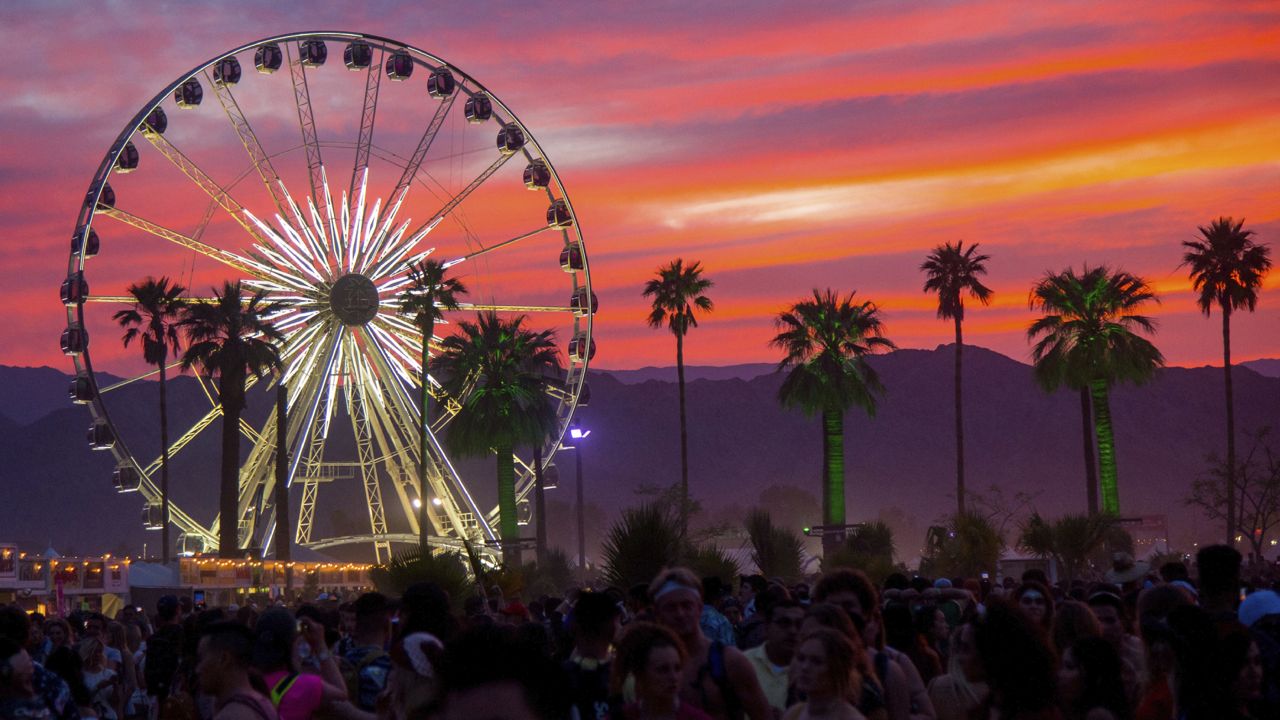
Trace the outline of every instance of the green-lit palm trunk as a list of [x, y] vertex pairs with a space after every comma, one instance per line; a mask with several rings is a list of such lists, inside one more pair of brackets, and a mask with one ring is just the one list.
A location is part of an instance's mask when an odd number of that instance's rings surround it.
[[430, 552], [429, 538], [432, 533], [432, 527], [429, 514], [431, 501], [428, 492], [427, 464], [428, 460], [428, 435], [430, 423], [430, 402], [428, 363], [429, 359], [429, 343], [434, 331], [434, 321], [428, 323], [423, 333], [420, 351], [421, 355], [421, 419], [419, 431], [419, 453], [418, 462], [419, 498], [418, 516], [420, 552], [424, 557]]
[[1107, 380], [1096, 379], [1089, 382], [1094, 414], [1094, 422], [1098, 451], [1099, 476], [1103, 511], [1112, 514], [1119, 514], [1119, 505], [1115, 453], [1114, 434], [1109, 406], [1109, 390]]
[[1238, 522], [1235, 500], [1235, 480], [1236, 462], [1234, 424], [1234, 410], [1230, 347], [1230, 319], [1231, 309], [1229, 304], [1222, 304], [1225, 390], [1226, 398], [1227, 454], [1227, 482], [1226, 486], [1227, 522], [1227, 544], [1234, 548]]
[[822, 413], [823, 426], [823, 522], [825, 526], [823, 536], [824, 555], [838, 548], [843, 541], [845, 518], [844, 458], [843, 433], [843, 411], [838, 408], [826, 408]]
[[962, 517], [965, 513], [965, 486], [964, 441], [962, 403], [962, 319], [958, 313], [955, 317], [955, 326], [956, 342], [954, 387], [957, 478], [957, 492], [958, 512]]
[[223, 410], [220, 484], [219, 493], [219, 555], [223, 558], [235, 558], [239, 556], [239, 516], [238, 507], [240, 436], [239, 429], [240, 419], [244, 404], [244, 391], [245, 378], [243, 369], [223, 369], [220, 375], [219, 391]]
[[519, 534], [515, 488], [515, 478], [513, 448], [509, 445], [503, 445], [496, 448], [497, 460], [497, 474], [499, 517], [499, 526], [502, 543], [504, 564], [518, 567], [521, 563], [521, 555], [519, 545]]
[[[160, 425], [162, 461], [160, 490], [162, 503], [162, 562], [166, 564], [170, 561], [171, 548], [170, 527], [169, 462], [169, 446], [167, 420], [166, 365], [167, 356], [162, 352], [159, 364]], [[161, 332], [160, 337], [165, 337]]]
[[1080, 389], [1083, 452], [1085, 465], [1087, 508], [1090, 515], [1098, 514], [1099, 508], [1097, 465], [1095, 457], [1094, 438], [1092, 419], [1092, 407], [1089, 388], [1085, 387]]
[[676, 332], [679, 408], [681, 471], [681, 486], [680, 529], [682, 539], [687, 537], [689, 502], [688, 475], [688, 444], [686, 410], [685, 379], [683, 356], [683, 332]]

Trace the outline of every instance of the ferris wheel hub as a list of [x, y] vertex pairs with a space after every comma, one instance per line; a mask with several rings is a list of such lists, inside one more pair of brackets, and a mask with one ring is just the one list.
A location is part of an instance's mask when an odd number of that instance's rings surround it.
[[379, 305], [379, 293], [373, 281], [360, 273], [350, 273], [339, 278], [331, 288], [329, 300], [332, 311], [343, 324], [349, 326], [361, 326], [367, 324], [377, 316]]

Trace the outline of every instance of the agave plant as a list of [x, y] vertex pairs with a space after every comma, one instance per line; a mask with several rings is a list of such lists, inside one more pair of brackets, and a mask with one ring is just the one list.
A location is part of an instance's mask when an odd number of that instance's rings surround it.
[[768, 512], [762, 509], [754, 509], [747, 517], [745, 526], [752, 549], [751, 558], [761, 574], [770, 577], [779, 577], [789, 580], [798, 578], [803, 573], [804, 557], [804, 544], [800, 536], [791, 531], [774, 525], [771, 517]]
[[466, 557], [456, 552], [423, 555], [416, 547], [397, 554], [386, 565], [373, 568], [369, 574], [380, 592], [400, 597], [408, 587], [418, 583], [433, 582], [447, 593], [456, 612], [461, 610], [464, 599], [474, 592], [474, 583], [469, 572]]
[[894, 546], [892, 531], [886, 524], [880, 521], [874, 521], [853, 527], [842, 544], [830, 553], [824, 553], [822, 564], [823, 571], [838, 567], [846, 567], [859, 569], [865, 572], [874, 583], [879, 584], [890, 574], [898, 569], [893, 562]]
[[648, 503], [623, 511], [621, 517], [609, 530], [602, 546], [603, 578], [610, 585], [626, 588], [639, 583], [648, 583], [680, 554], [681, 537], [679, 520], [657, 505]]
[[982, 572], [993, 572], [1005, 545], [1004, 539], [996, 528], [983, 516], [973, 513], [954, 514], [949, 520], [946, 527], [927, 558], [923, 561], [921, 570], [924, 575], [976, 577]]
[[705, 544], [687, 547], [684, 554], [684, 564], [700, 578], [714, 577], [720, 579], [723, 585], [727, 587], [732, 587], [733, 581], [739, 576], [741, 569], [736, 560], [724, 549], [714, 544]]

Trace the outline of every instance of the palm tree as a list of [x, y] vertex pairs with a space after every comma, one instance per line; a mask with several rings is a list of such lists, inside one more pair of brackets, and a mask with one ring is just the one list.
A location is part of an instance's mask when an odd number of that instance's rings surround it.
[[421, 418], [419, 430], [419, 506], [418, 510], [420, 555], [424, 557], [429, 554], [428, 538], [431, 533], [427, 487], [428, 436], [430, 424], [429, 399], [429, 344], [433, 336], [435, 323], [443, 319], [443, 310], [459, 310], [458, 297], [467, 293], [465, 285], [457, 278], [446, 278], [444, 264], [433, 259], [427, 259], [409, 268], [410, 285], [399, 297], [401, 314], [410, 318], [422, 335], [420, 350]]
[[239, 281], [225, 283], [221, 291], [215, 288], [212, 301], [189, 304], [182, 324], [189, 345], [182, 358], [182, 368], [186, 370], [198, 365], [209, 375], [217, 378], [222, 415], [221, 475], [219, 497], [219, 554], [226, 559], [238, 556], [238, 503], [240, 447], [240, 418], [246, 403], [246, 381], [250, 373], [260, 378], [280, 368], [280, 359], [276, 344], [284, 338], [268, 319], [283, 307], [267, 300], [265, 291], [259, 290], [246, 297]]
[[780, 577], [786, 579], [795, 579], [803, 575], [804, 564], [804, 541], [798, 534], [781, 526], [775, 525], [768, 511], [762, 508], [756, 508], [749, 512], [744, 524], [751, 547], [751, 559], [755, 564], [760, 573], [768, 577]]
[[546, 391], [548, 378], [558, 376], [561, 366], [553, 330], [535, 332], [524, 327], [525, 315], [504, 321], [491, 311], [478, 315], [477, 322], [460, 321], [457, 333], [444, 339], [436, 364], [442, 376], [445, 391], [454, 397], [463, 398], [460, 411], [448, 426], [446, 441], [460, 455], [481, 456], [496, 453], [500, 527], [505, 563], [519, 566], [519, 556], [513, 451], [518, 444], [542, 444], [555, 421], [554, 408]]
[[1200, 294], [1196, 302], [1207, 317], [1215, 304], [1221, 309], [1226, 403], [1227, 458], [1227, 543], [1234, 546], [1237, 520], [1234, 503], [1236, 462], [1234, 426], [1234, 408], [1230, 348], [1230, 319], [1233, 311], [1243, 309], [1254, 311], [1263, 279], [1271, 266], [1270, 247], [1253, 241], [1253, 231], [1243, 229], [1243, 218], [1238, 222], [1229, 217], [1221, 217], [1206, 227], [1198, 227], [1203, 241], [1184, 241], [1183, 265], [1189, 265], [1193, 288]]
[[1136, 312], [1144, 305], [1159, 300], [1141, 278], [1120, 270], [1113, 272], [1104, 266], [1093, 268], [1086, 266], [1079, 276], [1071, 268], [1058, 274], [1049, 273], [1032, 289], [1029, 301], [1031, 309], [1047, 313], [1028, 328], [1028, 340], [1037, 340], [1032, 352], [1037, 380], [1049, 391], [1064, 385], [1074, 389], [1087, 388], [1092, 402], [1094, 430], [1097, 444], [1103, 512], [1119, 513], [1114, 434], [1109, 406], [1109, 387], [1118, 382], [1142, 383], [1150, 378], [1165, 361], [1158, 349], [1135, 331], [1155, 332], [1154, 321]]
[[[812, 300], [799, 301], [778, 316], [776, 322], [779, 332], [769, 343], [786, 353], [777, 370], [791, 369], [779, 389], [779, 400], [783, 406], [799, 408], [807, 414], [821, 413], [823, 450], [823, 524], [833, 528], [845, 525], [844, 413], [855, 404], [874, 417], [877, 396], [885, 390], [877, 374], [867, 361], [867, 357], [877, 351], [894, 349], [895, 345], [883, 335], [883, 326], [879, 310], [872, 301], [856, 302], [853, 293], [842, 300], [834, 290], [821, 291], [814, 289]], [[840, 531], [824, 533], [824, 553], [839, 545]]]
[[166, 385], [166, 366], [171, 353], [176, 354], [179, 350], [178, 328], [185, 306], [182, 295], [186, 288], [175, 283], [171, 285], [167, 277], [155, 278], [148, 276], [143, 282], [130, 285], [128, 291], [134, 302], [133, 308], [117, 311], [113, 317], [125, 331], [122, 344], [127, 348], [133, 340], [140, 340], [145, 363], [158, 367], [159, 378], [161, 458], [162, 546], [162, 559], [167, 565], [171, 552], [169, 520], [169, 452]]
[[962, 400], [962, 325], [965, 307], [962, 295], [967, 292], [970, 297], [985, 305], [989, 304], [992, 293], [977, 277], [986, 274], [985, 261], [991, 259], [986, 255], [976, 255], [977, 243], [964, 250], [962, 240], [954, 245], [949, 242], [934, 248], [920, 268], [927, 276], [923, 291], [938, 293], [938, 318], [954, 320], [956, 342], [954, 384], [958, 515], [965, 516], [964, 446]]
[[648, 320], [650, 327], [659, 328], [666, 322], [676, 339], [681, 449], [681, 500], [679, 520], [682, 537], [687, 537], [689, 495], [688, 488], [688, 446], [683, 344], [685, 336], [691, 327], [697, 327], [697, 312], [707, 313], [713, 310], [713, 301], [704, 294], [715, 283], [704, 277], [700, 261], [693, 261], [686, 267], [682, 258], [678, 258], [656, 270], [657, 277], [646, 282], [643, 292], [643, 297], [652, 297], [652, 305]]
[[1044, 558], [1052, 558], [1057, 562], [1068, 583], [1081, 575], [1093, 555], [1108, 542], [1117, 526], [1115, 517], [1107, 514], [1066, 515], [1052, 522], [1047, 522], [1036, 511], [1023, 527], [1018, 544], [1033, 555]]

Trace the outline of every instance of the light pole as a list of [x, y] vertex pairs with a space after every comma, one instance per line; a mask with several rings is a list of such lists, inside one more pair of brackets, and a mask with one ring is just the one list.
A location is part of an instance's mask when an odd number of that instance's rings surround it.
[[583, 476], [581, 446], [580, 442], [586, 438], [592, 431], [582, 429], [579, 423], [575, 420], [570, 427], [570, 436], [575, 442], [574, 446], [576, 467], [576, 500], [578, 557], [580, 572], [585, 573], [585, 541]]

